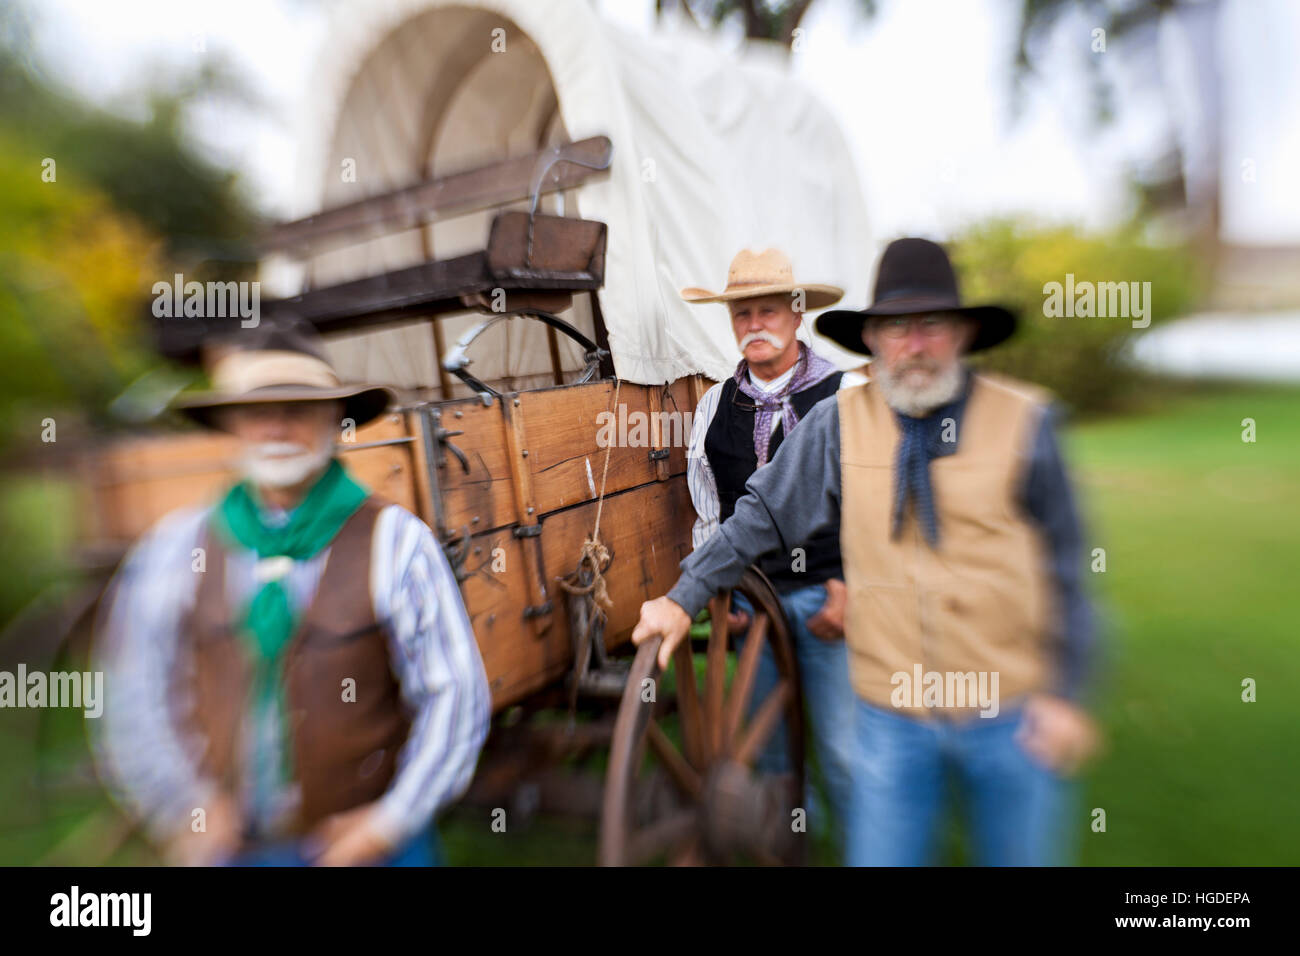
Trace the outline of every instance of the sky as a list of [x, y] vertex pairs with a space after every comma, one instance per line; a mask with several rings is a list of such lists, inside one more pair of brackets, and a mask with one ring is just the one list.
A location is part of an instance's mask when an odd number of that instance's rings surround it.
[[[1063, 25], [1045, 54], [1043, 76], [1028, 86], [1020, 114], [1013, 117], [1010, 71], [1016, 0], [879, 0], [877, 17], [864, 21], [852, 0], [818, 0], [806, 20], [791, 69], [838, 117], [856, 161], [869, 215], [877, 235], [923, 234], [942, 238], [974, 219], [1008, 212], [1102, 228], [1127, 212], [1126, 172], [1165, 128], [1196, 130], [1195, 67], [1179, 25], [1161, 30], [1160, 57], [1141, 61], [1110, 43], [1104, 55], [1091, 51], [1091, 24], [1078, 18]], [[238, 169], [257, 204], [272, 215], [287, 212], [294, 174], [294, 110], [309, 88], [318, 51], [326, 36], [329, 8], [362, 0], [44, 0], [34, 15], [38, 55], [53, 77], [108, 108], [139, 116], [149, 84], [192, 68], [198, 56], [225, 56], [261, 100], [256, 110], [220, 103], [201, 104], [189, 118], [190, 131], [218, 162]], [[1223, 0], [1221, 17], [1214, 25], [1223, 63], [1222, 175], [1224, 239], [1244, 243], [1300, 245], [1300, 95], [1300, 3], [1295, 0]], [[1091, 121], [1085, 70], [1087, 58], [1097, 56], [1135, 92], [1117, 124], [1101, 128]], [[654, 0], [588, 0], [611, 22], [634, 33], [654, 30]], [[1164, 68], [1167, 84], [1138, 82], [1158, 77]], [[720, 42], [740, 43], [734, 30]]]

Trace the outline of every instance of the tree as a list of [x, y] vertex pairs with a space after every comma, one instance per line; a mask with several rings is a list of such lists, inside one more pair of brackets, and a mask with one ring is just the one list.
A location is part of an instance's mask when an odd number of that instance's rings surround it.
[[1177, 22], [1187, 42], [1186, 56], [1195, 66], [1195, 98], [1200, 124], [1196, 130], [1168, 130], [1166, 146], [1134, 177], [1140, 201], [1139, 215], [1175, 211], [1185, 216], [1193, 243], [1203, 258], [1212, 262], [1217, 252], [1221, 217], [1220, 196], [1221, 75], [1217, 31], [1221, 0], [1128, 0], [1116, 3], [1105, 0], [1022, 0], [1014, 71], [1019, 83], [1041, 71], [1036, 53], [1072, 17], [1089, 25], [1091, 33], [1080, 42], [1091, 40], [1089, 62], [1096, 120], [1107, 123], [1124, 106], [1123, 94], [1102, 68], [1102, 52], [1112, 50], [1132, 63], [1143, 61], [1155, 64], [1156, 79], [1167, 103], [1172, 101], [1169, 86], [1169, 45], [1160, 43], [1160, 28]]
[[21, 6], [0, 5], [0, 180], [7, 184], [0, 192], [0, 450], [32, 442], [31, 415], [40, 410], [37, 420], [58, 411], [73, 419], [106, 420], [108, 404], [126, 384], [159, 363], [143, 334], [152, 285], [181, 271], [189, 278], [240, 278], [253, 257], [243, 249], [257, 222], [233, 174], [201, 156], [182, 133], [185, 104], [204, 89], [221, 89], [223, 80], [210, 69], [174, 79], [169, 92], [151, 96], [152, 117], [141, 123], [93, 107], [51, 84], [31, 57], [30, 24]]
[[[739, 15], [744, 25], [746, 38], [775, 41], [790, 50], [793, 44], [795, 33], [815, 0], [656, 0], [656, 14], [661, 17], [670, 8], [680, 8], [689, 18], [702, 27], [715, 28], [734, 16]], [[864, 17], [869, 18], [876, 13], [876, 0], [855, 0]]]

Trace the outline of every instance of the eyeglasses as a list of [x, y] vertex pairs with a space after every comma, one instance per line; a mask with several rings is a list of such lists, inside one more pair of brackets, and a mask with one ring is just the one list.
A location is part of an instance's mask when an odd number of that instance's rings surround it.
[[874, 319], [873, 328], [886, 338], [900, 339], [907, 335], [914, 323], [919, 328], [924, 336], [932, 338], [941, 336], [951, 331], [956, 326], [956, 316], [944, 313], [936, 313], [917, 316], [897, 316]]

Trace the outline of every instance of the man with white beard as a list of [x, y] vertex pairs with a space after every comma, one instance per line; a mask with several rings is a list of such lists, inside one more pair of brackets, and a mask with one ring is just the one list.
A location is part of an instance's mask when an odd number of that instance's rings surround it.
[[[844, 293], [835, 286], [795, 283], [791, 261], [777, 249], [759, 253], [743, 250], [732, 260], [725, 288], [720, 292], [690, 287], [680, 293], [690, 303], [725, 303], [742, 357], [733, 376], [704, 393], [695, 412], [688, 451], [688, 484], [697, 515], [692, 544], [699, 549], [731, 515], [750, 478], [767, 464], [813, 406], [863, 378], [841, 372], [796, 337], [806, 312], [834, 305]], [[853, 700], [843, 634], [845, 597], [837, 527], [832, 525], [759, 557], [755, 562], [774, 586], [791, 630], [810, 727], [834, 825], [826, 828], [842, 832], [850, 793], [850, 764], [853, 754], [852, 716]], [[776, 666], [766, 643], [761, 652], [750, 705], [755, 709], [777, 682]], [[759, 768], [769, 773], [786, 772], [787, 760], [783, 726], [759, 758]], [[732, 631], [743, 629], [748, 609], [742, 606], [732, 611]], [[811, 801], [814, 821], [820, 824], [817, 801]]]
[[433, 817], [467, 788], [489, 725], [490, 699], [482, 662], [453, 574], [430, 528], [400, 506], [379, 501], [351, 477], [334, 455], [341, 424], [359, 427], [381, 414], [393, 396], [385, 387], [341, 384], [310, 329], [264, 324], [248, 340], [222, 353], [210, 370], [214, 390], [180, 403], [183, 411], [202, 424], [229, 432], [239, 440], [241, 479], [213, 506], [168, 514], [137, 544], [114, 580], [100, 623], [96, 648], [106, 672], [107, 702], [96, 752], [108, 778], [170, 862], [188, 864], [431, 865], [439, 860]]
[[[952, 266], [941, 246], [919, 238], [893, 241], [883, 254], [870, 308], [823, 313], [816, 330], [849, 349], [873, 356], [868, 384], [846, 389], [810, 411], [770, 464], [752, 476], [730, 519], [683, 563], [683, 574], [668, 595], [643, 604], [634, 642], [662, 638], [659, 659], [665, 666], [696, 612], [716, 590], [733, 585], [756, 555], [800, 541], [828, 522], [839, 528], [848, 604], [844, 617], [855, 703], [856, 751], [847, 858], [854, 865], [914, 865], [932, 862], [949, 776], [955, 776], [967, 800], [977, 863], [1027, 865], [1059, 862], [1087, 819], [1069, 813], [1071, 790], [1065, 780], [1095, 748], [1097, 734], [1082, 702], [1095, 653], [1091, 609], [1082, 588], [1083, 540], [1046, 393], [1031, 385], [967, 369], [962, 355], [998, 344], [1014, 333], [1016, 318], [1001, 306], [962, 306]], [[986, 702], [974, 687], [996, 687], [1000, 699]]]

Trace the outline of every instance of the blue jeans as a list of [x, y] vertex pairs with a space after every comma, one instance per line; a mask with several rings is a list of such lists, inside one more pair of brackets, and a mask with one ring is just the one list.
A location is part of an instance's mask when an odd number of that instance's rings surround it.
[[[801, 679], [803, 697], [834, 828], [845, 828], [852, 795], [852, 766], [855, 760], [857, 743], [854, 733], [853, 708], [855, 697], [849, 680], [847, 652], [845, 640], [825, 641], [810, 633], [805, 622], [821, 608], [827, 598], [825, 586], [817, 583], [780, 596], [781, 605], [790, 626]], [[765, 642], [760, 658], [750, 705], [751, 715], [776, 685], [778, 673], [769, 644]], [[783, 721], [757, 760], [757, 768], [768, 773], [785, 773], [789, 767]], [[816, 822], [822, 812], [809, 780], [805, 799], [810, 821]], [[735, 609], [750, 611], [749, 604], [739, 595], [735, 595]], [[736, 644], [743, 647], [743, 636]]]
[[[310, 866], [311, 862], [304, 853], [301, 839], [260, 845], [244, 851], [228, 861], [225, 865], [236, 867], [289, 867]], [[384, 867], [429, 867], [442, 865], [441, 850], [436, 829], [432, 825], [412, 838], [387, 858], [373, 865]]]
[[1073, 801], [1073, 786], [1029, 756], [1013, 738], [1023, 716], [1021, 707], [1006, 708], [995, 718], [973, 717], [957, 724], [917, 719], [856, 700], [856, 723], [860, 754], [855, 764], [854, 800], [849, 818], [847, 864], [858, 866], [913, 866], [934, 863], [936, 835], [944, 807], [945, 771], [954, 772], [967, 803], [975, 862], [982, 865], [1060, 865], [1069, 850], [1065, 824]]

